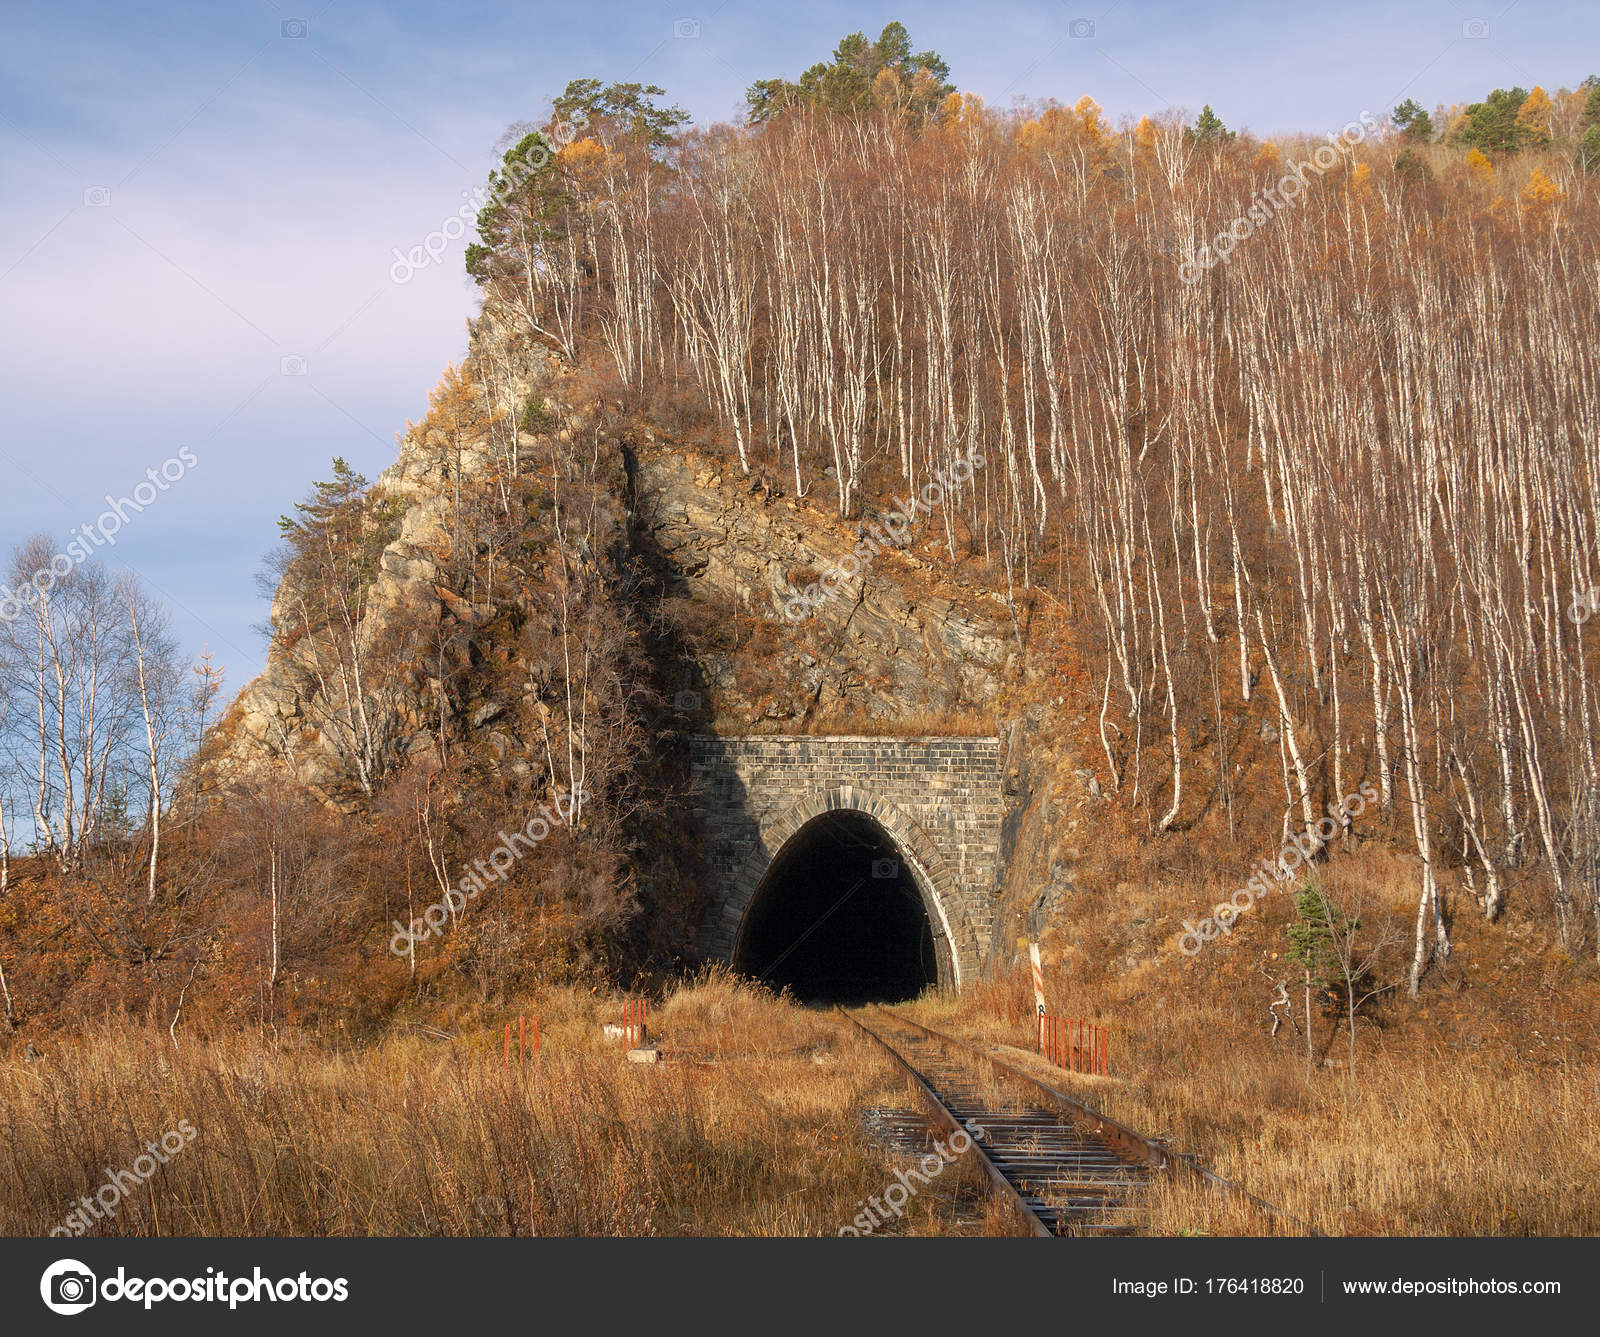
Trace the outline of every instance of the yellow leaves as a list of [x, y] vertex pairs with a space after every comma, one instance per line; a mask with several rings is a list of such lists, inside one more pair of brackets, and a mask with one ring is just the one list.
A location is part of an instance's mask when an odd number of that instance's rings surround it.
[[407, 433], [415, 432], [418, 440], [427, 441], [437, 432], [442, 431], [453, 438], [456, 433], [479, 425], [484, 409], [483, 387], [473, 379], [464, 366], [448, 363], [437, 384], [429, 394], [429, 409], [419, 424], [407, 423]]
[[1083, 95], [1071, 110], [1080, 134], [1093, 142], [1099, 142], [1104, 139], [1109, 129], [1102, 116], [1102, 108], [1089, 95]]
[[1550, 139], [1549, 120], [1553, 109], [1551, 99], [1542, 87], [1536, 85], [1519, 110], [1516, 120], [1518, 127], [1525, 131], [1528, 139], [1537, 146], [1547, 145]]
[[938, 105], [937, 116], [940, 123], [946, 125], [956, 125], [973, 122], [979, 117], [984, 107], [983, 98], [971, 93], [953, 92], [944, 97]]
[[1146, 115], [1138, 123], [1134, 132], [1134, 138], [1139, 150], [1149, 153], [1154, 152], [1157, 142], [1158, 128], [1152, 118]]
[[1352, 190], [1358, 194], [1364, 195], [1370, 192], [1370, 179], [1372, 174], [1370, 164], [1363, 162], [1355, 165], [1350, 178]]
[[1544, 214], [1566, 197], [1560, 187], [1540, 169], [1535, 167], [1527, 184], [1518, 197], [1525, 213]]
[[[1270, 142], [1263, 142], [1258, 150], [1254, 162], [1255, 169], [1274, 174], [1279, 169], [1282, 159], [1282, 154], [1277, 145]], [[1141, 131], [1148, 122], [1148, 117], [1140, 123]]]
[[556, 163], [566, 171], [581, 176], [595, 172], [615, 161], [616, 156], [595, 138], [581, 138], [573, 141], [559, 150], [555, 157]]
[[874, 104], [881, 107], [893, 107], [899, 105], [902, 99], [902, 78], [893, 68], [885, 67], [872, 79], [871, 96]]
[[1109, 151], [1109, 128], [1102, 115], [1102, 108], [1086, 94], [1070, 109], [1054, 106], [1047, 108], [1038, 118], [1022, 123], [1015, 132], [1018, 145], [1029, 152], [1041, 154], [1064, 151], [1070, 152], [1087, 149], [1096, 160]]
[[1046, 148], [1050, 137], [1050, 118], [1053, 111], [1047, 111], [1040, 118], [1027, 121], [1020, 125], [1017, 131], [1017, 141], [1020, 147], [1031, 152], [1041, 152]]
[[1467, 153], [1465, 161], [1474, 178], [1480, 183], [1486, 185], [1492, 182], [1494, 174], [1494, 168], [1489, 159], [1478, 148], [1473, 148]]
[[[912, 74], [909, 81], [909, 91], [903, 98], [911, 107], [919, 109], [933, 107], [941, 83], [925, 68], [919, 67]], [[897, 76], [901, 90], [906, 88], [904, 75]]]

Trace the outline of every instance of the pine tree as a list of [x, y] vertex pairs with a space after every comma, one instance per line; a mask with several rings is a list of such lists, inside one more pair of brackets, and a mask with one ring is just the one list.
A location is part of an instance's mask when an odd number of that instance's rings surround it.
[[1392, 118], [1396, 127], [1407, 140], [1426, 143], [1432, 140], [1435, 130], [1434, 124], [1428, 112], [1415, 100], [1408, 98], [1394, 109]]
[[1304, 974], [1304, 999], [1308, 1064], [1312, 1059], [1311, 993], [1314, 987], [1326, 988], [1340, 978], [1340, 958], [1337, 945], [1338, 931], [1345, 926], [1339, 912], [1326, 898], [1316, 882], [1306, 882], [1296, 897], [1296, 919], [1287, 928], [1289, 943], [1287, 958], [1302, 966]]
[[1209, 104], [1205, 104], [1202, 109], [1191, 132], [1194, 139], [1201, 144], [1210, 145], [1219, 145], [1233, 141], [1236, 137], [1235, 133], [1229, 130]]
[[1587, 172], [1600, 172], [1600, 124], [1588, 126], [1581, 139], [1577, 153], [1578, 164]]
[[1466, 110], [1466, 122], [1456, 134], [1456, 141], [1488, 152], [1513, 154], [1529, 142], [1530, 129], [1519, 122], [1519, 115], [1531, 94], [1518, 86], [1510, 90], [1496, 89], [1482, 102], [1469, 104]]
[[924, 118], [932, 118], [946, 98], [957, 90], [949, 81], [949, 66], [935, 50], [914, 53], [906, 26], [894, 20], [885, 26], [876, 42], [869, 41], [861, 31], [847, 35], [835, 47], [832, 63], [818, 62], [804, 71], [797, 82], [776, 78], [755, 81], [746, 92], [749, 125], [769, 122], [793, 105], [819, 105], [850, 116], [891, 101]]

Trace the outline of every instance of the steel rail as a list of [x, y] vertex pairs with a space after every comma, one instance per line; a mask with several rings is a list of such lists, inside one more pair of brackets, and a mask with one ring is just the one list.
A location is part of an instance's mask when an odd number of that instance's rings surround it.
[[1173, 1150], [1164, 1140], [1144, 1137], [1079, 1100], [975, 1046], [880, 1005], [877, 1009], [900, 1023], [920, 1031], [932, 1039], [967, 1053], [1004, 1075], [1027, 1084], [1052, 1105], [1138, 1162], [1158, 1169], [1195, 1176], [1213, 1190], [1231, 1194], [1246, 1201], [1273, 1218], [1289, 1222], [1310, 1236], [1323, 1238], [1323, 1232], [1285, 1210], [1200, 1165], [1192, 1156]]
[[932, 1120], [949, 1134], [960, 1132], [967, 1137], [997, 1194], [1012, 1210], [1033, 1236], [1052, 1237], [1053, 1233], [1000, 1170], [979, 1139], [972, 1136], [921, 1073], [885, 1039], [850, 1013], [838, 1008], [839, 1013], [878, 1045], [903, 1072], [912, 1090]]

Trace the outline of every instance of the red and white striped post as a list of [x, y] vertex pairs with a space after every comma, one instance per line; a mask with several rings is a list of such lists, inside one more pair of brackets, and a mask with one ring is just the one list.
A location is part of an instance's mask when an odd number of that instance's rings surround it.
[[1037, 1037], [1039, 1053], [1044, 1054], [1046, 1050], [1046, 1006], [1044, 990], [1044, 982], [1038, 944], [1029, 942], [1029, 955], [1038, 1031]]

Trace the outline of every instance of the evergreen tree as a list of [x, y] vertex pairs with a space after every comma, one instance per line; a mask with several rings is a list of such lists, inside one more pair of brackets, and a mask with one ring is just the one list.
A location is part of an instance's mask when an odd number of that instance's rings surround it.
[[650, 155], [658, 155], [674, 141], [678, 128], [688, 121], [687, 113], [675, 105], [658, 105], [665, 92], [660, 86], [631, 83], [602, 84], [595, 78], [571, 80], [553, 104], [553, 114], [546, 127], [528, 132], [503, 155], [501, 166], [490, 174], [487, 188], [489, 199], [476, 218], [479, 240], [466, 247], [465, 266], [468, 274], [481, 286], [492, 277], [496, 252], [503, 250], [512, 233], [531, 232], [534, 242], [557, 242], [563, 236], [559, 220], [572, 201], [562, 174], [557, 168], [554, 155], [580, 128], [584, 136], [609, 141], [626, 140], [643, 147]]
[[665, 89], [653, 84], [618, 83], [602, 86], [598, 79], [572, 80], [553, 104], [554, 120], [584, 124], [590, 133], [605, 136], [622, 134], [657, 153], [671, 144], [679, 127], [687, 123], [689, 115], [676, 105], [660, 106], [656, 100], [665, 96]]
[[1325, 987], [1338, 981], [1341, 976], [1335, 929], [1343, 930], [1347, 927], [1338, 911], [1315, 883], [1307, 882], [1296, 897], [1296, 919], [1286, 928], [1290, 947], [1285, 955], [1304, 969], [1309, 983]]
[[1467, 123], [1456, 133], [1456, 142], [1485, 151], [1513, 154], [1530, 141], [1531, 132], [1526, 125], [1519, 123], [1518, 116], [1530, 96], [1526, 90], [1518, 87], [1510, 90], [1496, 89], [1482, 102], [1469, 104], [1466, 110]]
[[1194, 140], [1205, 145], [1220, 145], [1233, 141], [1236, 137], [1234, 132], [1230, 131], [1215, 113], [1210, 105], [1206, 104], [1202, 108], [1190, 133]]
[[1314, 988], [1325, 988], [1342, 978], [1339, 934], [1358, 926], [1345, 924], [1339, 911], [1328, 900], [1315, 882], [1307, 882], [1296, 897], [1296, 918], [1287, 928], [1289, 943], [1286, 957], [1301, 966], [1303, 971], [1306, 1053], [1308, 1066], [1313, 1059], [1311, 995]]
[[1412, 141], [1426, 143], [1432, 140], [1435, 130], [1434, 124], [1428, 112], [1415, 100], [1408, 98], [1394, 109], [1392, 116], [1395, 125], [1405, 138]]
[[1600, 123], [1588, 127], [1581, 137], [1577, 154], [1579, 165], [1587, 172], [1600, 172]]
[[1432, 182], [1434, 178], [1432, 170], [1426, 162], [1416, 153], [1408, 148], [1400, 152], [1395, 158], [1394, 169], [1396, 176], [1410, 184], [1419, 185]]
[[931, 115], [946, 96], [956, 91], [949, 80], [949, 66], [935, 51], [913, 52], [908, 30], [897, 21], [887, 24], [875, 43], [860, 32], [849, 34], [835, 47], [832, 63], [820, 62], [805, 70], [797, 82], [776, 78], [755, 81], [746, 92], [749, 124], [768, 123], [790, 106], [801, 104], [824, 106], [844, 114], [859, 114], [886, 96], [922, 117]]

